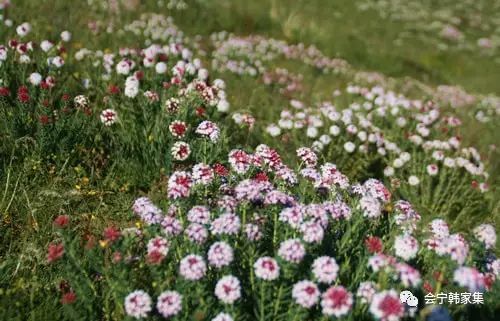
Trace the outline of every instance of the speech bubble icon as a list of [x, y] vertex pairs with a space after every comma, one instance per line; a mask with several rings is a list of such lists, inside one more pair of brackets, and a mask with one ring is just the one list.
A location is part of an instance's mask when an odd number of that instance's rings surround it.
[[402, 303], [406, 303], [408, 299], [409, 298], [413, 296], [413, 295], [410, 291], [406, 290], [400, 293], [400, 300]]
[[406, 302], [408, 306], [412, 307], [416, 307], [418, 306], [418, 302], [419, 302], [417, 297], [412, 295], [411, 297], [407, 298]]

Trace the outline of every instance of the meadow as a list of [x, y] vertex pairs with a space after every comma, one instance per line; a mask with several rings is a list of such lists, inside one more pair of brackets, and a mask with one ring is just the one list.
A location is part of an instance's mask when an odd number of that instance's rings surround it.
[[[250, 2], [236, 0], [109, 0], [66, 1], [0, 0], [0, 320], [206, 320], [213, 321], [330, 320], [437, 321], [498, 320], [500, 313], [500, 263], [496, 232], [500, 227], [500, 165], [498, 148], [500, 109], [500, 5], [497, 1], [363, 0], [262, 0]], [[416, 306], [401, 302], [401, 292], [409, 289], [418, 300]]]

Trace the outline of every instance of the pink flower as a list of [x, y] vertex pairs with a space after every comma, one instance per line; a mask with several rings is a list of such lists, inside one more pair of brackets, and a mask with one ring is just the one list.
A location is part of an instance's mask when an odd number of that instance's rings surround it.
[[189, 173], [182, 171], [175, 171], [170, 177], [168, 183], [168, 198], [174, 199], [188, 197], [191, 189], [192, 183], [191, 175]]
[[315, 277], [318, 281], [322, 283], [331, 284], [337, 278], [338, 270], [339, 272], [339, 267], [334, 258], [326, 256], [322, 256], [315, 259], [312, 265], [312, 271]]
[[125, 299], [125, 308], [126, 314], [137, 319], [143, 318], [147, 317], [147, 315], [152, 309], [152, 304], [151, 297], [145, 292], [141, 290], [137, 290], [130, 293]]
[[278, 255], [283, 259], [288, 262], [294, 263], [298, 263], [302, 260], [306, 253], [304, 245], [300, 241], [299, 239], [288, 239], [290, 240], [283, 241], [280, 245], [280, 247], [278, 251]]
[[233, 250], [230, 245], [225, 242], [217, 242], [213, 243], [209, 249], [208, 254], [208, 260], [209, 264], [217, 268], [220, 268], [229, 265], [233, 260], [234, 255], [233, 254]]
[[204, 277], [207, 269], [204, 261], [202, 257], [198, 255], [190, 254], [183, 258], [180, 263], [180, 273], [184, 278], [188, 280], [193, 281], [199, 280]]
[[162, 293], [158, 298], [156, 307], [158, 311], [164, 318], [168, 318], [177, 315], [182, 309], [182, 295], [175, 291], [166, 291]]
[[220, 131], [217, 125], [214, 123], [210, 121], [204, 121], [200, 123], [195, 131], [198, 134], [202, 136], [209, 137], [212, 142], [216, 142], [218, 140]]
[[375, 294], [371, 302], [369, 310], [376, 319], [383, 321], [397, 321], [404, 316], [404, 308], [396, 291], [391, 289], [392, 290], [386, 290]]
[[304, 281], [300, 281], [293, 286], [292, 292], [292, 296], [297, 304], [305, 308], [310, 308], [317, 304], [319, 300], [320, 295], [320, 291], [315, 283], [307, 280], [302, 280]]
[[259, 278], [267, 281], [271, 281], [277, 279], [280, 273], [280, 268], [278, 264], [275, 259], [265, 256], [267, 257], [262, 257], [257, 260], [254, 264], [255, 275]]
[[235, 277], [231, 275], [228, 275], [221, 278], [217, 283], [215, 289], [215, 294], [217, 298], [226, 304], [232, 304], [241, 297], [241, 289], [239, 280]]
[[245, 152], [241, 150], [232, 150], [229, 154], [229, 164], [230, 162], [232, 168], [239, 174], [243, 174], [247, 172], [250, 167], [251, 160], [250, 155], [249, 155]]
[[353, 297], [351, 293], [347, 291], [344, 287], [340, 286], [336, 286], [334, 287], [330, 287], [326, 292], [322, 294], [321, 304], [322, 308], [322, 313], [325, 315], [339, 317], [344, 315], [348, 313], [352, 306], [353, 302]]

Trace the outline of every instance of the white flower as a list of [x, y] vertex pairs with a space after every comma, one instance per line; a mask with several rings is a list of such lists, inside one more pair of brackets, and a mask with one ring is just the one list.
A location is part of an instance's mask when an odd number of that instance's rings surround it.
[[478, 226], [473, 230], [473, 231], [476, 238], [481, 242], [485, 244], [485, 249], [493, 248], [495, 247], [497, 238], [496, 234], [495, 229], [492, 225], [488, 224], [482, 224]]
[[308, 127], [306, 133], [307, 136], [311, 138], [315, 138], [318, 134], [318, 132], [317, 128], [313, 127]]
[[426, 169], [427, 169], [427, 173], [431, 176], [433, 176], [437, 175], [437, 174], [439, 170], [438, 166], [435, 164], [432, 164], [428, 165]]
[[419, 185], [420, 181], [420, 179], [416, 176], [415, 175], [411, 175], [408, 179], [408, 183], [412, 186], [416, 186]]
[[389, 177], [393, 176], [395, 172], [394, 168], [389, 166], [385, 168], [383, 174], [384, 172], [384, 176]]
[[225, 304], [232, 304], [241, 297], [241, 290], [240, 281], [235, 277], [231, 275], [228, 275], [221, 278], [217, 283], [215, 289], [215, 296]]
[[152, 309], [152, 304], [151, 297], [145, 292], [141, 290], [137, 290], [130, 293], [125, 299], [125, 308], [126, 314], [137, 319], [143, 318], [147, 317], [147, 315]]
[[42, 80], [42, 76], [39, 73], [35, 72], [29, 76], [29, 81], [32, 85], [36, 86], [39, 85]]
[[400, 257], [404, 260], [407, 261], [413, 258], [415, 258], [419, 249], [418, 241], [410, 235], [401, 235], [396, 237], [394, 245], [395, 251], [396, 256]]
[[155, 66], [155, 69], [156, 73], [160, 74], [164, 74], [167, 70], [167, 66], [166, 63], [162, 62], [158, 62]]
[[67, 42], [69, 42], [71, 39], [71, 33], [68, 31], [63, 31], [60, 35], [62, 41]]
[[100, 117], [101, 122], [106, 126], [110, 126], [116, 122], [117, 120], [117, 114], [115, 110], [111, 109], [106, 109], [101, 112]]
[[332, 125], [329, 130], [330, 134], [332, 134], [334, 136], [338, 136], [340, 133], [340, 128], [337, 126], [336, 125]]
[[220, 112], [228, 112], [229, 110], [229, 104], [227, 100], [221, 99], [217, 104], [217, 110]]
[[267, 126], [266, 131], [270, 136], [275, 137], [280, 135], [281, 133], [281, 128], [274, 124], [271, 124]]
[[229, 314], [221, 312], [215, 317], [210, 321], [234, 321], [232, 317]]
[[396, 158], [393, 162], [393, 167], [396, 168], [400, 168], [404, 165], [404, 161], [400, 158]]
[[124, 59], [125, 60], [121, 60], [116, 66], [116, 71], [118, 74], [127, 75], [130, 73], [131, 66], [128, 60]]
[[29, 23], [25, 22], [24, 22], [16, 28], [16, 30], [17, 34], [21, 37], [23, 37], [30, 33], [31, 29], [31, 25]]
[[41, 42], [40, 47], [44, 52], [48, 52], [53, 46], [54, 45], [50, 42], [51, 41], [45, 40]]
[[344, 144], [344, 149], [349, 153], [355, 152], [354, 151], [356, 147], [357, 146], [353, 143], [349, 141]]

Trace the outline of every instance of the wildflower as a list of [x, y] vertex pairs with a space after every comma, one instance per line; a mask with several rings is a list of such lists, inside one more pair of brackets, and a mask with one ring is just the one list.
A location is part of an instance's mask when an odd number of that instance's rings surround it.
[[192, 179], [190, 174], [186, 172], [181, 171], [177, 171], [172, 174], [169, 179], [168, 184], [168, 194], [169, 198], [175, 199], [189, 196], [190, 191], [192, 184]]
[[28, 22], [24, 22], [16, 28], [16, 30], [17, 34], [21, 37], [24, 37], [31, 32], [31, 26]]
[[126, 314], [134, 318], [139, 319], [147, 317], [148, 313], [152, 311], [152, 302], [151, 298], [147, 293], [142, 290], [136, 290], [127, 295], [125, 299], [125, 310]]
[[181, 222], [177, 219], [173, 217], [169, 216], [165, 216], [163, 220], [160, 223], [163, 229], [163, 233], [168, 236], [174, 236], [180, 234], [182, 230], [182, 226]]
[[234, 235], [238, 233], [240, 229], [241, 225], [240, 218], [234, 214], [230, 213], [226, 213], [213, 220], [210, 229], [213, 235], [217, 235], [226, 234], [230, 235]]
[[247, 237], [250, 241], [257, 241], [262, 238], [262, 233], [258, 225], [250, 223], [246, 224], [244, 229]]
[[61, 304], [66, 305], [66, 304], [70, 304], [74, 303], [77, 299], [76, 293], [73, 291], [71, 290], [63, 294], [61, 300]]
[[315, 259], [312, 265], [312, 270], [313, 274], [318, 281], [322, 283], [331, 284], [337, 278], [338, 270], [339, 272], [339, 267], [336, 262], [335, 259], [327, 256], [322, 256]]
[[274, 280], [278, 278], [280, 273], [280, 268], [276, 260], [270, 257], [265, 256], [260, 258], [255, 262], [253, 266], [255, 271], [255, 275], [259, 278], [268, 281]]
[[295, 303], [307, 309], [312, 307], [318, 303], [320, 295], [320, 292], [317, 285], [313, 282], [306, 280], [297, 282], [293, 287], [292, 292], [292, 297], [295, 301]]
[[400, 257], [406, 261], [416, 257], [419, 248], [418, 243], [416, 239], [409, 235], [401, 235], [396, 237], [394, 245], [396, 255]]
[[347, 314], [351, 308], [353, 304], [353, 297], [351, 293], [347, 291], [344, 287], [340, 286], [329, 287], [322, 295], [321, 301], [322, 311], [323, 315], [331, 316], [340, 317]]
[[126, 75], [128, 75], [130, 72], [132, 65], [130, 61], [125, 59], [123, 60], [121, 60], [116, 66], [116, 70], [117, 74]]
[[178, 314], [179, 314], [182, 309], [182, 295], [175, 291], [164, 291], [158, 296], [156, 307], [159, 313], [165, 318], [169, 318]]
[[35, 72], [29, 75], [29, 81], [32, 85], [36, 86], [40, 84], [42, 80], [42, 76], [39, 73]]
[[117, 120], [117, 114], [115, 110], [111, 109], [106, 109], [102, 111], [100, 117], [101, 122], [106, 126], [110, 126], [116, 122]]
[[62, 41], [67, 42], [69, 42], [71, 39], [71, 34], [70, 32], [65, 30], [66, 31], [61, 32], [60, 36]]
[[369, 253], [381, 253], [383, 249], [383, 246], [382, 241], [380, 238], [372, 236], [370, 236], [365, 239], [365, 245]]
[[453, 276], [453, 280], [459, 285], [468, 289], [468, 291], [473, 292], [484, 291], [485, 287], [485, 280], [484, 275], [474, 268], [470, 267], [458, 267], [454, 272]]
[[191, 152], [191, 150], [188, 144], [184, 142], [180, 141], [176, 142], [175, 142], [171, 149], [171, 153], [174, 159], [180, 161], [186, 160], [189, 156]]
[[280, 245], [280, 247], [278, 251], [278, 255], [283, 259], [288, 262], [294, 263], [298, 263], [302, 260], [306, 253], [304, 245], [300, 241], [299, 239], [288, 239], [290, 240], [283, 241]]
[[486, 249], [492, 248], [495, 246], [497, 237], [496, 236], [495, 228], [492, 225], [488, 224], [482, 224], [474, 228], [473, 232], [475, 236], [480, 242], [484, 243]]
[[222, 313], [217, 314], [211, 321], [234, 321], [232, 317], [229, 314], [221, 312]]
[[104, 229], [103, 234], [105, 240], [109, 242], [113, 242], [117, 240], [121, 237], [121, 233], [120, 230], [114, 227], [108, 227]]
[[200, 279], [204, 277], [207, 269], [204, 261], [202, 257], [198, 255], [190, 254], [183, 258], [180, 263], [180, 274], [186, 279], [191, 281], [195, 281]]
[[27, 87], [23, 86], [18, 87], [17, 96], [18, 100], [22, 103], [25, 103], [29, 102], [30, 98], [29, 92]]
[[195, 243], [199, 244], [203, 244], [206, 240], [208, 237], [208, 232], [206, 228], [202, 225], [197, 223], [192, 223], [185, 229], [185, 233], [189, 240]]
[[449, 236], [449, 229], [448, 225], [444, 220], [440, 219], [433, 219], [429, 225], [429, 230], [433, 233], [435, 237], [439, 238], [443, 238]]
[[48, 263], [51, 263], [58, 260], [59, 259], [64, 255], [64, 246], [65, 245], [61, 244], [50, 243], [48, 247], [48, 251], [47, 258]]
[[232, 304], [241, 297], [241, 292], [240, 281], [235, 277], [231, 275], [226, 275], [221, 278], [217, 283], [215, 289], [215, 294], [217, 298], [226, 304]]
[[361, 302], [365, 304], [370, 303], [377, 290], [378, 287], [376, 283], [369, 281], [364, 281], [366, 282], [361, 282], [359, 286], [357, 291], [356, 296], [359, 297]]
[[204, 206], [194, 206], [188, 211], [187, 216], [188, 221], [192, 223], [207, 224], [210, 222], [210, 212], [208, 208]]
[[172, 135], [177, 138], [183, 138], [186, 133], [187, 129], [187, 125], [185, 122], [176, 120], [169, 125], [169, 130]]
[[178, 111], [180, 107], [180, 103], [179, 99], [172, 97], [165, 102], [165, 107], [167, 111], [168, 112], [173, 114], [177, 112]]
[[434, 176], [437, 175], [439, 169], [437, 165], [435, 164], [431, 164], [427, 166], [427, 172], [430, 176]]
[[217, 125], [214, 123], [210, 121], [204, 121], [200, 123], [195, 131], [198, 135], [209, 137], [212, 142], [217, 142], [219, 135], [220, 131]]
[[74, 101], [75, 106], [78, 108], [83, 108], [81, 109], [88, 107], [88, 100], [86, 96], [82, 95], [77, 95], [79, 96], [75, 96]]
[[232, 150], [229, 154], [229, 164], [230, 162], [232, 168], [239, 174], [243, 174], [247, 172], [250, 166], [250, 156], [245, 152], [241, 150]]
[[396, 291], [391, 289], [392, 290], [386, 290], [375, 294], [371, 302], [369, 310], [372, 314], [377, 320], [386, 321], [397, 321], [401, 319], [404, 315], [405, 310]]
[[323, 228], [318, 222], [314, 221], [307, 221], [309, 222], [305, 222], [300, 225], [300, 229], [303, 235], [303, 240], [308, 243], [319, 243], [323, 240], [324, 234], [324, 230]]
[[351, 153], [355, 151], [356, 145], [353, 143], [349, 141], [344, 144], [344, 149], [349, 153]]
[[139, 80], [134, 76], [128, 76], [125, 83], [125, 88], [124, 93], [126, 97], [132, 98], [136, 97], [139, 91]]
[[162, 62], [158, 62], [155, 66], [155, 70], [157, 74], [162, 74], [166, 73], [167, 69], [167, 67], [166, 63]]
[[147, 250], [148, 253], [157, 252], [164, 256], [168, 255], [169, 247], [169, 243], [165, 238], [158, 236], [148, 241]]
[[300, 161], [304, 162], [307, 167], [315, 167], [317, 163], [317, 156], [310, 148], [302, 147], [298, 149], [297, 150], [297, 156], [302, 160]]
[[69, 223], [70, 219], [68, 215], [60, 215], [54, 219], [54, 225], [59, 228], [65, 228]]
[[411, 175], [410, 177], [409, 175], [408, 182], [411, 186], [415, 186], [419, 184], [420, 183], [420, 179], [416, 176], [415, 175]]
[[222, 242], [217, 242], [212, 244], [209, 250], [207, 255], [209, 264], [216, 267], [216, 268], [220, 268], [229, 265], [233, 260], [233, 250], [230, 245], [225, 242], [221, 241]]

